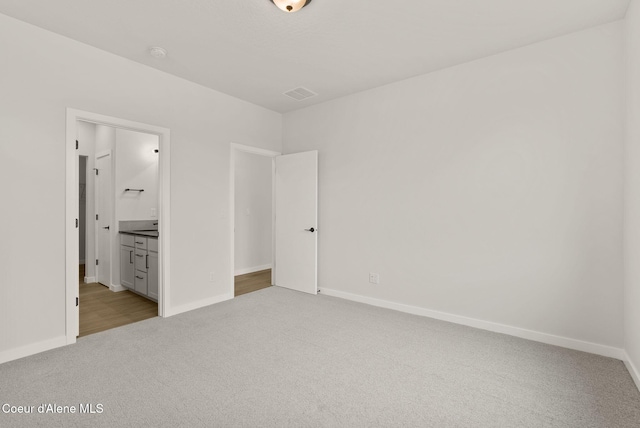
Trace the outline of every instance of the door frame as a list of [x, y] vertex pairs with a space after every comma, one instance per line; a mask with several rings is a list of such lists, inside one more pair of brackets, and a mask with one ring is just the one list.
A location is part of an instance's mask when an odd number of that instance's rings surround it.
[[[84, 214], [85, 222], [85, 240], [84, 244], [85, 250], [85, 265], [86, 267], [88, 246], [87, 244], [89, 241], [87, 233], [87, 229], [86, 225], [87, 221], [87, 215], [88, 211], [87, 206], [87, 198], [88, 194], [87, 185], [85, 182], [85, 210]], [[80, 160], [82, 157], [86, 157], [85, 164], [85, 180], [88, 173], [89, 157], [90, 156], [86, 155], [76, 154], [78, 161], [79, 166], [80, 164]], [[78, 169], [78, 174], [80, 174], [82, 170]], [[85, 272], [85, 276], [83, 280], [86, 278], [86, 269]], [[80, 205], [80, 197], [78, 197], [79, 203]], [[79, 210], [79, 216], [81, 213], [79, 208]], [[92, 188], [91, 192], [95, 191]], [[80, 221], [80, 227], [82, 224]]]
[[[112, 235], [115, 230], [115, 221], [114, 217], [115, 205], [114, 190], [115, 174], [114, 155], [112, 150], [108, 150], [95, 153], [94, 158], [94, 169], [98, 169], [97, 166], [98, 159], [109, 156], [109, 165], [111, 169], [110, 179], [111, 196], [111, 211], [108, 213], [110, 224], [114, 226], [109, 232], [109, 259], [110, 261], [107, 287], [113, 291], [114, 287], [112, 283], [112, 249], [113, 237]], [[100, 197], [98, 179], [95, 179], [94, 184], [94, 213], [98, 214], [98, 210], [100, 201]], [[99, 259], [99, 236], [100, 232], [97, 223], [94, 229], [94, 245], [95, 243], [94, 253], [97, 259]], [[95, 281], [99, 283], [99, 269], [96, 265], [95, 272]]]
[[249, 153], [272, 158], [272, 253], [271, 284], [276, 284], [275, 269], [275, 258], [276, 254], [275, 241], [275, 158], [283, 153], [231, 142], [230, 146], [230, 201], [229, 205], [230, 213], [230, 255], [231, 259], [230, 268], [230, 289], [229, 294], [231, 299], [235, 297], [235, 172], [236, 152], [242, 152]]
[[71, 108], [66, 108], [66, 156], [65, 251], [65, 302], [66, 322], [65, 331], [67, 344], [75, 343], [79, 324], [79, 312], [76, 301], [78, 290], [79, 232], [76, 223], [79, 206], [76, 189], [78, 180], [75, 164], [77, 153], [76, 147], [77, 131], [77, 122], [82, 121], [156, 135], [159, 137], [159, 163], [158, 167], [159, 199], [159, 210], [158, 214], [159, 228], [159, 282], [158, 315], [162, 317], [169, 313], [170, 301], [170, 188], [170, 130], [166, 128]]

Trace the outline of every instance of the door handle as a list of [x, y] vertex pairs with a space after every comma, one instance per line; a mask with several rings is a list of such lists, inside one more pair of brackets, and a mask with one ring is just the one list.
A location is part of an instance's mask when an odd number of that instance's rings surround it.
[[145, 264], [147, 269], [149, 268], [148, 259], [149, 256], [147, 254], [146, 257]]
[[110, 230], [110, 226], [105, 226], [107, 227], [103, 227], [103, 229]]
[[316, 231], [317, 230], [313, 227], [309, 228], [311, 229], [305, 229], [305, 231], [307, 231], [312, 232], [312, 233]]
[[133, 263], [132, 257], [133, 251], [130, 251], [130, 264], [134, 264]]

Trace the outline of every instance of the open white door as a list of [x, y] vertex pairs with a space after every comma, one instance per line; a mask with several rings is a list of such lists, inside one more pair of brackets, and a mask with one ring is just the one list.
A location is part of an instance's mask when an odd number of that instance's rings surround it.
[[317, 215], [318, 193], [317, 173], [318, 165], [318, 151], [311, 151], [275, 157], [275, 285], [312, 294], [317, 294]]
[[112, 200], [111, 181], [111, 156], [110, 152], [106, 152], [97, 155], [95, 164], [98, 173], [96, 176], [96, 211], [97, 216], [96, 223], [96, 257], [97, 261], [96, 272], [96, 281], [108, 287], [111, 285], [111, 233], [110, 229], [111, 225]]

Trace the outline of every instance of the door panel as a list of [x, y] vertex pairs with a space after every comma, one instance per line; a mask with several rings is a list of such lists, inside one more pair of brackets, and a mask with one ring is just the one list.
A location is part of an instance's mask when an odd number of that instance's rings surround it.
[[134, 248], [123, 246], [121, 246], [120, 256], [121, 276], [121, 285], [130, 288], [134, 288], [134, 263], [133, 258]]
[[318, 164], [317, 151], [312, 151], [280, 156], [276, 157], [275, 190], [276, 223], [275, 230], [275, 277], [276, 285], [287, 288], [312, 294], [317, 294], [317, 204], [318, 200], [317, 169]]
[[96, 167], [98, 171], [96, 178], [96, 188], [97, 208], [96, 213], [98, 214], [97, 227], [97, 246], [96, 257], [99, 261], [96, 271], [96, 281], [108, 287], [111, 282], [111, 222], [112, 203], [113, 197], [111, 186], [111, 154], [100, 156], [96, 158]]

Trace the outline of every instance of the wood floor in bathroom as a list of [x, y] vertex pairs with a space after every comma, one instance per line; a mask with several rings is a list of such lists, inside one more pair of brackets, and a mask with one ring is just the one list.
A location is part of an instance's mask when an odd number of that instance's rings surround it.
[[129, 291], [113, 292], [103, 285], [98, 283], [84, 283], [84, 265], [80, 265], [80, 303], [79, 307], [80, 313], [80, 337], [107, 330], [151, 318], [158, 315], [157, 303]]
[[[85, 271], [85, 265], [80, 265], [79, 273], [80, 289], [80, 337], [122, 326], [157, 316], [158, 312], [157, 303], [129, 291], [113, 292], [107, 287], [98, 283], [84, 283]], [[271, 285], [271, 269], [260, 271], [235, 277], [235, 296], [238, 296], [272, 286]]]

